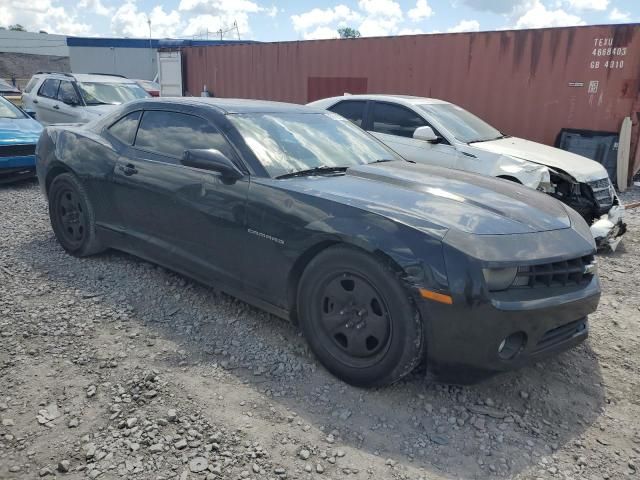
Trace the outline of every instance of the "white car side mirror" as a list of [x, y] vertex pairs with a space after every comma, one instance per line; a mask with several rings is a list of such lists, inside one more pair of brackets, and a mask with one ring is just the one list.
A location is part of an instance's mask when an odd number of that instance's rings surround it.
[[413, 138], [419, 140], [430, 142], [435, 142], [439, 140], [439, 137], [434, 133], [433, 129], [429, 126], [422, 126], [415, 129], [413, 134]]

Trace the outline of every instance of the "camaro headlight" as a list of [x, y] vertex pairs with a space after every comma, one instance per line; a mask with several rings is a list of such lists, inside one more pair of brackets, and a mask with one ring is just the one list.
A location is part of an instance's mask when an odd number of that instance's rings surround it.
[[517, 274], [518, 274], [518, 267], [510, 267], [508, 268], [487, 268], [483, 269], [483, 274], [489, 290], [494, 291], [504, 290], [508, 288], [513, 284]]

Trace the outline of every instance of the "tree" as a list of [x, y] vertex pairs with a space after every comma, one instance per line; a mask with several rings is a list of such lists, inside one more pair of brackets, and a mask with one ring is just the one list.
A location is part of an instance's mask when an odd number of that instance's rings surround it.
[[24, 32], [27, 30], [21, 25], [19, 24], [9, 25], [9, 30], [14, 31], [20, 31]]
[[344, 28], [339, 28], [338, 31], [340, 38], [359, 38], [361, 35], [359, 31], [353, 28], [349, 27], [342, 27]]

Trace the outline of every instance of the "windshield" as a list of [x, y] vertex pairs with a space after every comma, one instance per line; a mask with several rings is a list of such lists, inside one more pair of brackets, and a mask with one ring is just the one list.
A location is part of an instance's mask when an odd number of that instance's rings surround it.
[[138, 85], [134, 83], [113, 83], [83, 82], [77, 84], [84, 100], [87, 105], [116, 104], [121, 104], [132, 100], [149, 97], [146, 91]]
[[227, 117], [241, 133], [246, 143], [270, 175], [273, 177], [321, 167], [350, 167], [387, 159], [400, 160], [398, 156], [379, 142], [348, 121], [334, 114], [312, 113], [260, 113], [256, 114], [232, 114]]
[[19, 109], [7, 100], [1, 97], [0, 98], [0, 118], [14, 119], [18, 119], [27, 118], [28, 116], [26, 115]]
[[458, 140], [465, 143], [469, 143], [499, 139], [505, 137], [502, 133], [481, 119], [471, 113], [456, 105], [450, 104], [422, 104], [418, 106], [426, 112], [450, 132]]

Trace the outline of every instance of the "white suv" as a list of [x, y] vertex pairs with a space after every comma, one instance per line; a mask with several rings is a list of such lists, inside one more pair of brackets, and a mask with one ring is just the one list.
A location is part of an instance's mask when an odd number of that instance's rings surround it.
[[115, 106], [135, 99], [149, 97], [149, 94], [134, 81], [117, 75], [97, 74], [79, 74], [48, 72], [38, 72], [31, 79], [25, 88], [22, 97], [23, 108], [27, 111], [35, 113], [35, 118], [43, 124], [70, 123], [86, 123], [112, 110]]

